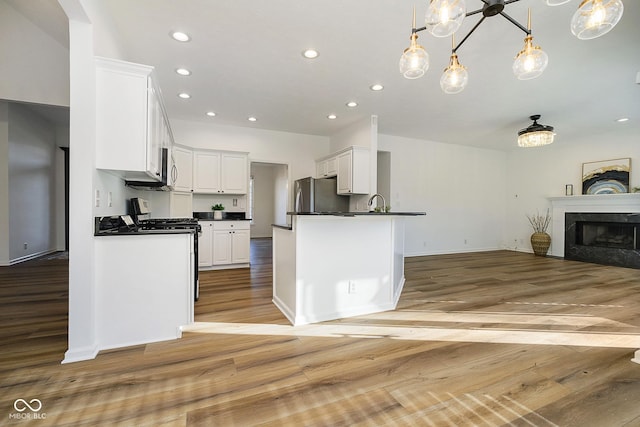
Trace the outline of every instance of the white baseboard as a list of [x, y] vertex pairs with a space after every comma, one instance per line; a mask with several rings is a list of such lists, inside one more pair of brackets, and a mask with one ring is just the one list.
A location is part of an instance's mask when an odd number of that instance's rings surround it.
[[31, 260], [36, 258], [56, 252], [56, 249], [51, 249], [49, 250], [43, 251], [13, 259], [9, 261], [9, 265], [14, 265], [23, 262]]
[[76, 349], [69, 349], [65, 352], [65, 356], [61, 363], [64, 364], [95, 359], [99, 351], [96, 345], [89, 347], [84, 347]]

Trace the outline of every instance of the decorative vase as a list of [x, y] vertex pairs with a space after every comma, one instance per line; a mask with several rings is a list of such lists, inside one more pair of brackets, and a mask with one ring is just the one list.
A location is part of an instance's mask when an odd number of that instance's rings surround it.
[[217, 220], [221, 220], [222, 218], [222, 210], [214, 210], [214, 219]]
[[540, 256], [546, 256], [551, 243], [551, 239], [550, 235], [545, 232], [536, 232], [531, 235], [531, 244], [535, 255]]

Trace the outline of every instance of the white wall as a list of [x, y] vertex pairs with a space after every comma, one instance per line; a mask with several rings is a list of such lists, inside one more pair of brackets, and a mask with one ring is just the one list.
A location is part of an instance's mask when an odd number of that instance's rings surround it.
[[0, 102], [0, 265], [8, 265], [10, 260], [9, 253], [9, 170], [8, 166], [9, 148], [9, 136], [8, 132], [9, 110], [8, 103], [4, 102]]
[[391, 199], [389, 203], [394, 211], [426, 211], [426, 216], [411, 217], [406, 220], [406, 235], [405, 246], [407, 255], [423, 255], [472, 251], [493, 250], [501, 248], [506, 210], [505, 183], [507, 179], [506, 152], [404, 138], [382, 134], [378, 136], [380, 150], [391, 152]]
[[272, 228], [271, 224], [275, 223], [275, 200], [276, 196], [275, 179], [275, 168], [270, 164], [252, 162], [251, 167], [251, 175], [254, 181], [254, 205], [251, 232], [251, 237], [271, 237], [272, 233]]
[[11, 263], [56, 250], [56, 245], [56, 135], [55, 126], [21, 104], [12, 103], [9, 107], [9, 254]]
[[505, 224], [505, 247], [516, 250], [531, 251], [530, 238], [532, 230], [526, 217], [539, 211], [543, 215], [551, 205], [547, 197], [565, 196], [565, 184], [573, 184], [574, 195], [581, 194], [582, 163], [619, 158], [631, 157], [630, 187], [640, 186], [640, 172], [635, 172], [634, 165], [640, 169], [640, 146], [638, 142], [638, 133], [631, 132], [627, 124], [621, 124], [618, 131], [603, 135], [594, 135], [578, 142], [572, 141], [563, 141], [560, 132], [556, 142], [548, 146], [535, 148], [512, 150], [507, 155], [507, 177], [506, 185], [507, 203], [507, 220]]
[[0, 76], [0, 99], [24, 101], [35, 103], [65, 106], [69, 106], [69, 50], [22, 15], [5, 2], [0, 2], [0, 26], [2, 33], [0, 40]]
[[285, 165], [277, 165], [275, 172], [274, 180], [275, 188], [276, 188], [274, 204], [274, 219], [273, 223], [283, 225], [287, 223], [287, 216], [286, 214], [288, 205], [287, 205], [291, 188], [288, 181], [288, 167]]

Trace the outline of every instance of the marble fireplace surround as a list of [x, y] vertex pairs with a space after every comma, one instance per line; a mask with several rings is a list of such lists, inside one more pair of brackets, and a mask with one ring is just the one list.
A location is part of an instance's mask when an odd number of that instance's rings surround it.
[[569, 212], [578, 213], [640, 213], [640, 193], [627, 193], [625, 194], [583, 195], [566, 196], [549, 198], [552, 205], [552, 214], [551, 235], [552, 241], [549, 253], [553, 256], [564, 257], [565, 241], [565, 213]]

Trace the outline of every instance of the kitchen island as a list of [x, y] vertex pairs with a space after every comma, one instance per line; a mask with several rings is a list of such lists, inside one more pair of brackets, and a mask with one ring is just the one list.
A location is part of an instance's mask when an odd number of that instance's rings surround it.
[[398, 212], [384, 213], [362, 212], [314, 214], [291, 213], [291, 226], [273, 226], [273, 302], [294, 326], [384, 311], [395, 309], [404, 284], [404, 221], [407, 216], [425, 215], [421, 212]]

